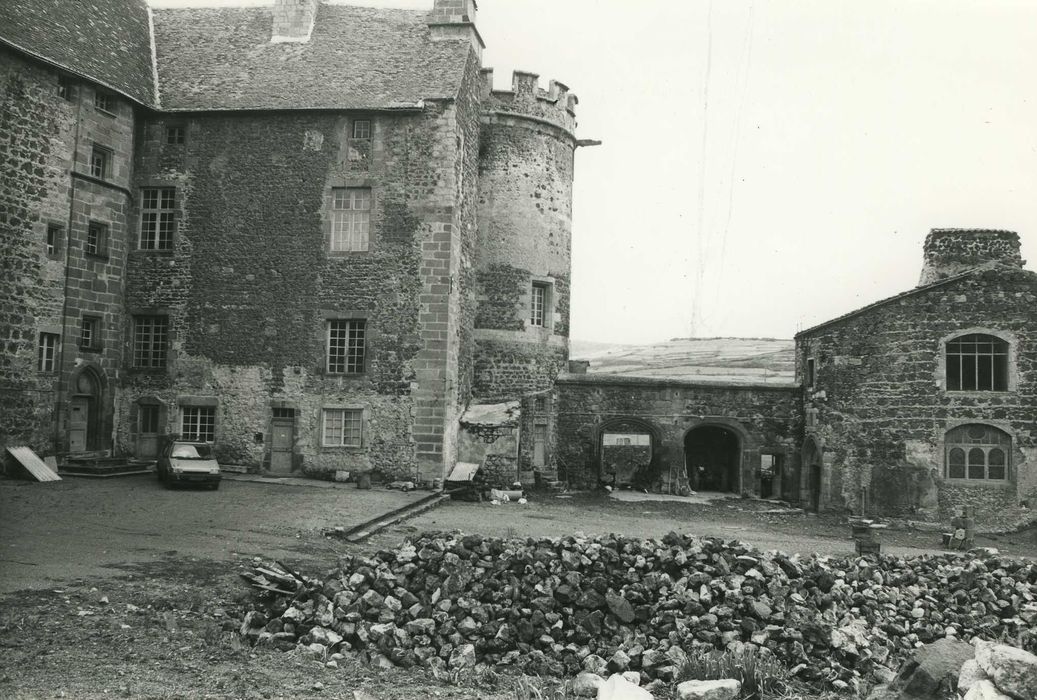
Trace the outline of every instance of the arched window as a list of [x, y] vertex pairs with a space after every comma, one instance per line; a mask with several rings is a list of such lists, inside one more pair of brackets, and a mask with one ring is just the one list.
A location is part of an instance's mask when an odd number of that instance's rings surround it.
[[983, 334], [967, 334], [948, 341], [946, 345], [946, 387], [948, 391], [1008, 391], [1008, 365], [1009, 343], [995, 336]]
[[1008, 434], [994, 427], [980, 424], [968, 424], [953, 429], [947, 433], [945, 442], [946, 448], [946, 477], [954, 479], [983, 480], [1003, 481], [1009, 478], [1011, 446], [1011, 439]]

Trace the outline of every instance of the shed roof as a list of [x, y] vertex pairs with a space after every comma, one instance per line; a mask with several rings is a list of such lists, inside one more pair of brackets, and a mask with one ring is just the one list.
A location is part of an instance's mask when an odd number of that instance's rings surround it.
[[155, 89], [148, 7], [146, 0], [1, 0], [0, 5], [0, 42], [88, 79], [145, 105], [155, 106]]
[[418, 105], [423, 99], [452, 98], [458, 94], [470, 48], [467, 42], [452, 41], [432, 42], [427, 12], [419, 11], [320, 4], [311, 37], [307, 42], [271, 43], [272, 9], [268, 7], [198, 8], [155, 9], [154, 16], [156, 50], [162, 109], [168, 110], [391, 109]]

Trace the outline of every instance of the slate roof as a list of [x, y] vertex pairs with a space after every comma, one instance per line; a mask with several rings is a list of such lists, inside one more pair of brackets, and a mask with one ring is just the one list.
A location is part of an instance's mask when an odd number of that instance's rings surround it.
[[145, 0], [0, 0], [0, 41], [109, 88], [145, 105], [154, 106], [155, 89], [150, 36], [148, 7]]
[[373, 8], [323, 4], [319, 6], [313, 32], [308, 43], [270, 43], [272, 12], [271, 7], [197, 8], [155, 9], [154, 18], [161, 106], [165, 110], [388, 109], [414, 105], [423, 99], [457, 97], [470, 45], [459, 41], [432, 42], [425, 11]]
[[926, 285], [920, 286], [870, 304], [798, 332], [795, 337], [799, 338], [810, 334], [822, 329], [865, 314], [871, 311], [944, 286], [949, 286], [964, 279], [993, 270], [999, 270], [1009, 273], [1022, 274], [1037, 287], [1037, 273], [1012, 265], [1005, 265], [995, 261], [968, 270], [962, 273], [936, 281]]

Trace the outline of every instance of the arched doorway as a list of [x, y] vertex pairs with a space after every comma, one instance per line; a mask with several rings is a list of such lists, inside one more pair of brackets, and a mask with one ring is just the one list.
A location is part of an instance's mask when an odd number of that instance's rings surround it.
[[732, 430], [726, 427], [709, 425], [692, 429], [686, 434], [684, 442], [685, 462], [689, 483], [693, 490], [703, 491], [739, 492], [740, 483], [741, 446], [738, 435]]
[[94, 369], [86, 368], [74, 378], [69, 408], [69, 453], [80, 453], [99, 449], [101, 392], [101, 381]]
[[637, 420], [621, 420], [607, 423], [599, 429], [599, 482], [617, 487], [628, 486], [636, 488], [648, 488], [655, 479], [653, 464], [655, 457], [655, 431], [649, 426]]
[[803, 463], [807, 477], [807, 508], [814, 512], [819, 511], [820, 506], [822, 482], [822, 454], [816, 443], [812, 438], [808, 438], [804, 444]]

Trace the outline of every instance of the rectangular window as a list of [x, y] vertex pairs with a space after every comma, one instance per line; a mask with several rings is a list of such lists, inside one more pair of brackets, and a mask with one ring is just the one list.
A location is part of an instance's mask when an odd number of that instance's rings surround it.
[[547, 285], [538, 283], [533, 283], [532, 287], [531, 308], [530, 325], [538, 327], [542, 327], [546, 325]]
[[90, 174], [94, 177], [103, 179], [109, 177], [112, 151], [102, 146], [94, 145], [92, 149], [90, 161]]
[[61, 76], [58, 80], [58, 90], [57, 90], [59, 97], [67, 101], [72, 101], [74, 97], [74, 83], [68, 78]]
[[371, 129], [371, 124], [370, 120], [362, 120], [358, 119], [353, 121], [352, 138], [355, 139], [370, 139], [372, 134]]
[[133, 367], [137, 368], [150, 369], [165, 368], [167, 360], [168, 332], [168, 316], [134, 316], [133, 343]]
[[333, 197], [331, 217], [331, 231], [330, 250], [334, 252], [347, 252], [367, 251], [369, 244], [371, 204], [371, 188], [333, 188], [332, 193]]
[[56, 224], [49, 224], [47, 228], [46, 252], [48, 257], [57, 258], [60, 253], [61, 242], [63, 237], [63, 226]]
[[100, 334], [101, 318], [94, 316], [84, 316], [81, 321], [79, 344], [80, 348], [95, 348], [100, 347]]
[[189, 442], [205, 442], [210, 443], [214, 441], [215, 431], [215, 407], [209, 406], [182, 406], [181, 440]]
[[159, 420], [160, 406], [153, 404], [139, 404], [138, 409], [138, 433], [143, 434], [157, 434], [159, 431]]
[[53, 372], [56, 367], [56, 360], [59, 338], [59, 334], [49, 333], [40, 333], [39, 337], [38, 356], [38, 370], [42, 372]]
[[814, 358], [808, 358], [806, 361], [806, 386], [809, 388], [814, 388], [816, 381], [816, 363]]
[[89, 255], [98, 256], [104, 256], [107, 254], [108, 232], [108, 225], [97, 222], [90, 222], [88, 225], [87, 236], [84, 248], [84, 252]]
[[362, 409], [324, 409], [323, 432], [323, 446], [362, 447], [363, 413]]
[[365, 346], [366, 324], [365, 320], [333, 320], [328, 323], [327, 342], [327, 369], [328, 373], [345, 374], [355, 374], [364, 372], [365, 360]]
[[94, 104], [95, 108], [102, 111], [110, 114], [114, 114], [115, 104], [115, 98], [110, 94], [97, 90], [94, 95]]
[[183, 126], [179, 125], [166, 127], [166, 145], [181, 145], [185, 143], [185, 130]]
[[535, 396], [534, 408], [535, 412], [541, 414], [546, 412], [547, 408], [547, 396]]
[[171, 250], [173, 246], [173, 237], [175, 225], [175, 188], [143, 188], [141, 199], [141, 215], [139, 241], [139, 248], [143, 250]]

